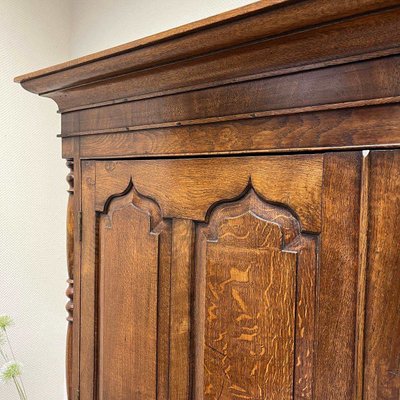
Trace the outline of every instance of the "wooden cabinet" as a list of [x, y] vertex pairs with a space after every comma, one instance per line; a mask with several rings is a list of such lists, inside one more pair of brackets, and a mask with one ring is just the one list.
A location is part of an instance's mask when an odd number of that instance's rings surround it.
[[399, 105], [400, 3], [387, 0], [348, 0], [339, 5], [326, 0], [270, 1], [256, 3], [229, 13], [87, 57], [17, 78], [26, 89], [55, 99], [62, 114], [63, 155], [71, 169], [68, 213], [69, 329], [66, 343], [69, 400], [392, 400], [400, 397], [400, 110]]

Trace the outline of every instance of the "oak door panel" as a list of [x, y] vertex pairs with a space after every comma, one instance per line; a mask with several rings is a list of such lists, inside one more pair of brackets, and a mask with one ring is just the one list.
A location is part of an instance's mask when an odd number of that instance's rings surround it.
[[[107, 161], [87, 161], [83, 163], [83, 245], [90, 249], [83, 255], [82, 270], [86, 282], [82, 290], [82, 356], [87, 369], [81, 371], [81, 399], [88, 400], [146, 399], [150, 400], [275, 399], [352, 399], [354, 386], [355, 352], [355, 326], [357, 295], [359, 204], [362, 153], [346, 153], [279, 156]], [[335, 373], [329, 374], [328, 364]], [[91, 347], [90, 336], [96, 344]]]
[[112, 399], [129, 400], [133, 398], [138, 400], [156, 398], [157, 366], [157, 320], [158, 276], [160, 253], [160, 231], [169, 229], [168, 224], [161, 222], [160, 211], [155, 203], [139, 196], [132, 185], [127, 194], [110, 202], [110, 208], [99, 218], [99, 275], [98, 279], [99, 291], [99, 340], [98, 344], [99, 364], [98, 368], [99, 390], [99, 399]]
[[[314, 321], [315, 287], [317, 267], [316, 262], [316, 238], [301, 234], [300, 224], [291, 212], [284, 208], [266, 203], [251, 189], [244, 198], [236, 202], [222, 205], [214, 210], [208, 225], [199, 225], [197, 232], [196, 285], [196, 359], [196, 399], [292, 399], [294, 390], [305, 398], [311, 398], [313, 367], [313, 343]], [[301, 249], [306, 249], [300, 258]]]
[[369, 216], [368, 245], [367, 262], [368, 260], [365, 335], [365, 383], [364, 392], [365, 400], [392, 400], [400, 398], [400, 259], [399, 245], [400, 241], [400, 150], [394, 151], [372, 151], [370, 157], [369, 202], [368, 212]]

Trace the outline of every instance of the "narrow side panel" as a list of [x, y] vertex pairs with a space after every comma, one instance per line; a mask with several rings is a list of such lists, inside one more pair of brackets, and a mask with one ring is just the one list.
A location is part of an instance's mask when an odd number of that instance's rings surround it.
[[364, 400], [392, 400], [400, 398], [400, 252], [399, 248], [400, 238], [400, 151], [377, 151], [371, 152], [371, 162], [369, 196], [369, 234], [367, 258], [368, 267], [367, 274], [366, 319], [365, 328], [365, 353]]
[[98, 275], [96, 280], [98, 293], [97, 298], [98, 331], [97, 350], [98, 355], [97, 370], [97, 387], [99, 400], [132, 400], [166, 399], [166, 380], [168, 364], [168, 350], [165, 344], [169, 341], [167, 328], [169, 324], [162, 311], [169, 308], [169, 300], [165, 291], [169, 289], [169, 279], [166, 280], [166, 288], [162, 287], [161, 277], [165, 278], [169, 264], [160, 266], [161, 262], [170, 260], [170, 251], [162, 241], [166, 233], [170, 232], [170, 223], [162, 219], [160, 209], [155, 202], [140, 195], [131, 181], [125, 193], [112, 195], [107, 203], [105, 210], [99, 214], [98, 239]]
[[170, 400], [186, 400], [190, 398], [191, 350], [190, 336], [191, 322], [190, 318], [191, 312], [191, 279], [193, 266], [194, 226], [193, 222], [189, 220], [179, 219], [174, 219], [172, 223], [172, 253], [171, 276], [171, 283], [170, 352], [170, 365], [169, 380]]
[[80, 400], [91, 400], [95, 399], [95, 381], [96, 377], [95, 373], [96, 339], [95, 325], [96, 307], [95, 298], [96, 300], [96, 229], [96, 214], [94, 206], [95, 202], [95, 185], [96, 181], [95, 162], [91, 161], [84, 161], [82, 164], [82, 249], [81, 272], [81, 327], [80, 338], [81, 342], [80, 351]]
[[109, 214], [101, 217], [99, 228], [100, 251], [99, 302], [99, 399], [118, 399], [122, 400], [141, 399], [156, 399], [157, 313], [158, 249], [158, 237], [151, 233], [149, 216], [131, 205], [112, 212], [112, 222]]
[[361, 173], [362, 157], [361, 152], [350, 152], [348, 153], [329, 153], [325, 155], [324, 168], [322, 211], [321, 258], [317, 299], [317, 312], [318, 316], [316, 336], [316, 342], [315, 399], [322, 400], [352, 399], [354, 395], [355, 341], [357, 306], [357, 292], [359, 257], [359, 229]]

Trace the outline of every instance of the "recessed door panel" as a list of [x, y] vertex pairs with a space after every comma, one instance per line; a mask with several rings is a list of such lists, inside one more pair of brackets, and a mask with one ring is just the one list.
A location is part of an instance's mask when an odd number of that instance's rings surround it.
[[[161, 241], [169, 234], [169, 224], [161, 221], [160, 211], [156, 203], [139, 195], [130, 182], [124, 196], [110, 199], [106, 212], [99, 216], [98, 291], [99, 298], [98, 309], [98, 387], [99, 399], [142, 400], [155, 399], [157, 391], [158, 315], [159, 281], [158, 277], [162, 255]], [[168, 256], [169, 248], [164, 256]]]
[[[317, 269], [316, 248], [317, 236], [301, 235], [299, 221], [284, 207], [266, 203], [251, 188], [243, 199], [219, 206], [212, 214], [209, 225], [199, 226], [197, 233], [197, 287], [196, 363], [196, 399], [292, 399], [295, 391], [303, 393], [303, 398], [311, 398], [313, 367], [313, 342], [303, 338], [313, 338], [314, 324], [315, 286]], [[307, 302], [307, 312], [301, 307]], [[298, 256], [304, 250], [302, 258]]]

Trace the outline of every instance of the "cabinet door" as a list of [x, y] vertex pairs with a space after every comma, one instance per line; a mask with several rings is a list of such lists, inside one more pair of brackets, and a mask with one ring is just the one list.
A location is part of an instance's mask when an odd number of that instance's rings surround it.
[[81, 290], [80, 394], [82, 400], [215, 400], [353, 399], [357, 385], [356, 329], [359, 262], [359, 239], [362, 156], [359, 152], [302, 155], [110, 161], [84, 161], [82, 167], [82, 204], [83, 220]]

